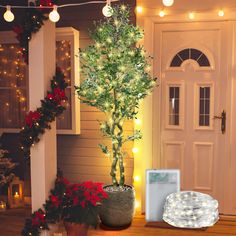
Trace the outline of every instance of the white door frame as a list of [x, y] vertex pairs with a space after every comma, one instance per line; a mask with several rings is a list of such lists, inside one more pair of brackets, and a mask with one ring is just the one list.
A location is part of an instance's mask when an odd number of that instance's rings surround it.
[[[226, 29], [226, 34], [222, 40], [226, 40], [226, 45], [232, 45], [228, 47], [227, 60], [227, 68], [224, 74], [227, 78], [225, 79], [227, 91], [226, 102], [225, 100], [227, 114], [226, 139], [229, 141], [224, 144], [227, 150], [225, 154], [224, 161], [226, 166], [229, 171], [221, 178], [224, 183], [229, 183], [230, 177], [232, 180], [232, 173], [235, 172], [231, 163], [236, 162], [233, 158], [234, 154], [236, 154], [236, 132], [232, 132], [236, 129], [236, 107], [236, 96], [232, 96], [236, 93], [236, 73], [233, 73], [232, 68], [235, 67], [236, 61], [236, 22], [233, 20], [227, 22]], [[146, 141], [142, 148], [142, 154], [149, 153], [149, 156], [145, 155], [145, 159], [143, 161], [142, 179], [145, 179], [145, 169], [151, 169], [160, 167], [161, 155], [160, 151], [161, 149], [161, 127], [160, 129], [161, 99], [162, 96], [160, 88], [156, 88], [155, 92], [148, 100], [144, 101], [143, 105], [141, 109], [144, 114], [142, 115], [143, 123], [141, 130], [144, 134], [144, 138]], [[163, 23], [163, 21], [156, 17], [139, 17], [137, 20], [139, 26], [144, 29], [145, 34], [149, 37], [145, 37], [143, 42], [141, 42], [144, 46], [148, 55], [154, 56], [154, 26], [159, 23]], [[160, 70], [161, 66], [161, 60], [155, 60], [155, 64], [153, 66], [153, 76], [158, 78], [162, 77]], [[143, 180], [142, 185], [142, 211], [145, 212], [145, 183]], [[231, 200], [229, 192], [225, 192], [225, 198], [227, 202]], [[182, 22], [189, 22], [186, 21], [172, 18], [171, 23]], [[160, 135], [154, 135], [153, 130]], [[153, 114], [155, 114], [155, 119], [153, 119]], [[209, 18], [206, 17], [207, 21], [209, 22]], [[161, 51], [157, 54], [161, 55]], [[212, 21], [217, 21], [213, 19]], [[236, 20], [235, 15], [234, 18]]]

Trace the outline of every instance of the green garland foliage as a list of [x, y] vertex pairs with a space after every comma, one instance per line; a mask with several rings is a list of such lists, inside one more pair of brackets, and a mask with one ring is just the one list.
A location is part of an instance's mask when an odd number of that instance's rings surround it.
[[[19, 42], [23, 56], [25, 62], [28, 64], [28, 51], [29, 53], [28, 42], [30, 41], [33, 34], [38, 32], [44, 23], [44, 21], [48, 20], [48, 18], [46, 15], [45, 9], [41, 8], [43, 9], [37, 10], [39, 9], [29, 9], [25, 10], [24, 16], [20, 25], [17, 25], [13, 27], [13, 31], [16, 33], [16, 37]], [[36, 0], [36, 6], [53, 6], [57, 2], [50, 0]]]
[[30, 111], [27, 115], [25, 119], [25, 125], [20, 132], [21, 149], [23, 150], [25, 158], [29, 160], [30, 154], [30, 148], [36, 143], [40, 141], [40, 135], [44, 134], [45, 130], [51, 128], [50, 123], [54, 121], [58, 116], [62, 114], [66, 107], [65, 108], [67, 98], [65, 94], [65, 90], [68, 85], [65, 81], [65, 77], [60, 68], [57, 67], [55, 75], [51, 81], [51, 90], [47, 92], [47, 96], [41, 102], [41, 106], [34, 111]]

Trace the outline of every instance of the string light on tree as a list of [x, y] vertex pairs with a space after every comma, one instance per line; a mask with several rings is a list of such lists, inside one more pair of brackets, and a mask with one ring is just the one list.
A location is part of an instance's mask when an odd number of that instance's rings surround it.
[[143, 12], [143, 8], [141, 6], [137, 6], [136, 8], [136, 12], [140, 14]]
[[53, 22], [58, 22], [60, 18], [60, 16], [57, 10], [59, 8], [55, 5], [54, 4], [53, 9], [50, 13], [49, 15], [49, 19]]
[[4, 16], [4, 19], [8, 22], [12, 22], [14, 19], [14, 15], [11, 11], [11, 6], [7, 5], [6, 7], [6, 11], [3, 16]]
[[135, 153], [133, 154], [138, 153], [139, 149], [137, 147], [133, 147], [132, 150], [132, 152]]

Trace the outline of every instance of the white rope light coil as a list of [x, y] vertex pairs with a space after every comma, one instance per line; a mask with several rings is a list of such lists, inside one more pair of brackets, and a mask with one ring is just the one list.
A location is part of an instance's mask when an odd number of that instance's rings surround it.
[[218, 201], [214, 199], [209, 195], [197, 192], [189, 191], [182, 191], [184, 192], [172, 193], [166, 198], [166, 202], [164, 208], [163, 220], [169, 224], [176, 227], [183, 228], [199, 228], [208, 227], [213, 225], [217, 222], [219, 218], [218, 205]]

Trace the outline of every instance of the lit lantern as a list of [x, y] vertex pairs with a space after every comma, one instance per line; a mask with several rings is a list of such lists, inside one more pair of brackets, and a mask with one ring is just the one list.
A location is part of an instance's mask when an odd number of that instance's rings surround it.
[[0, 212], [7, 210], [6, 209], [6, 203], [4, 201], [0, 201]]
[[23, 190], [24, 182], [22, 181], [17, 177], [16, 176], [10, 184], [8, 190], [8, 200], [9, 206], [10, 208], [14, 208], [23, 207], [24, 205], [24, 201]]

